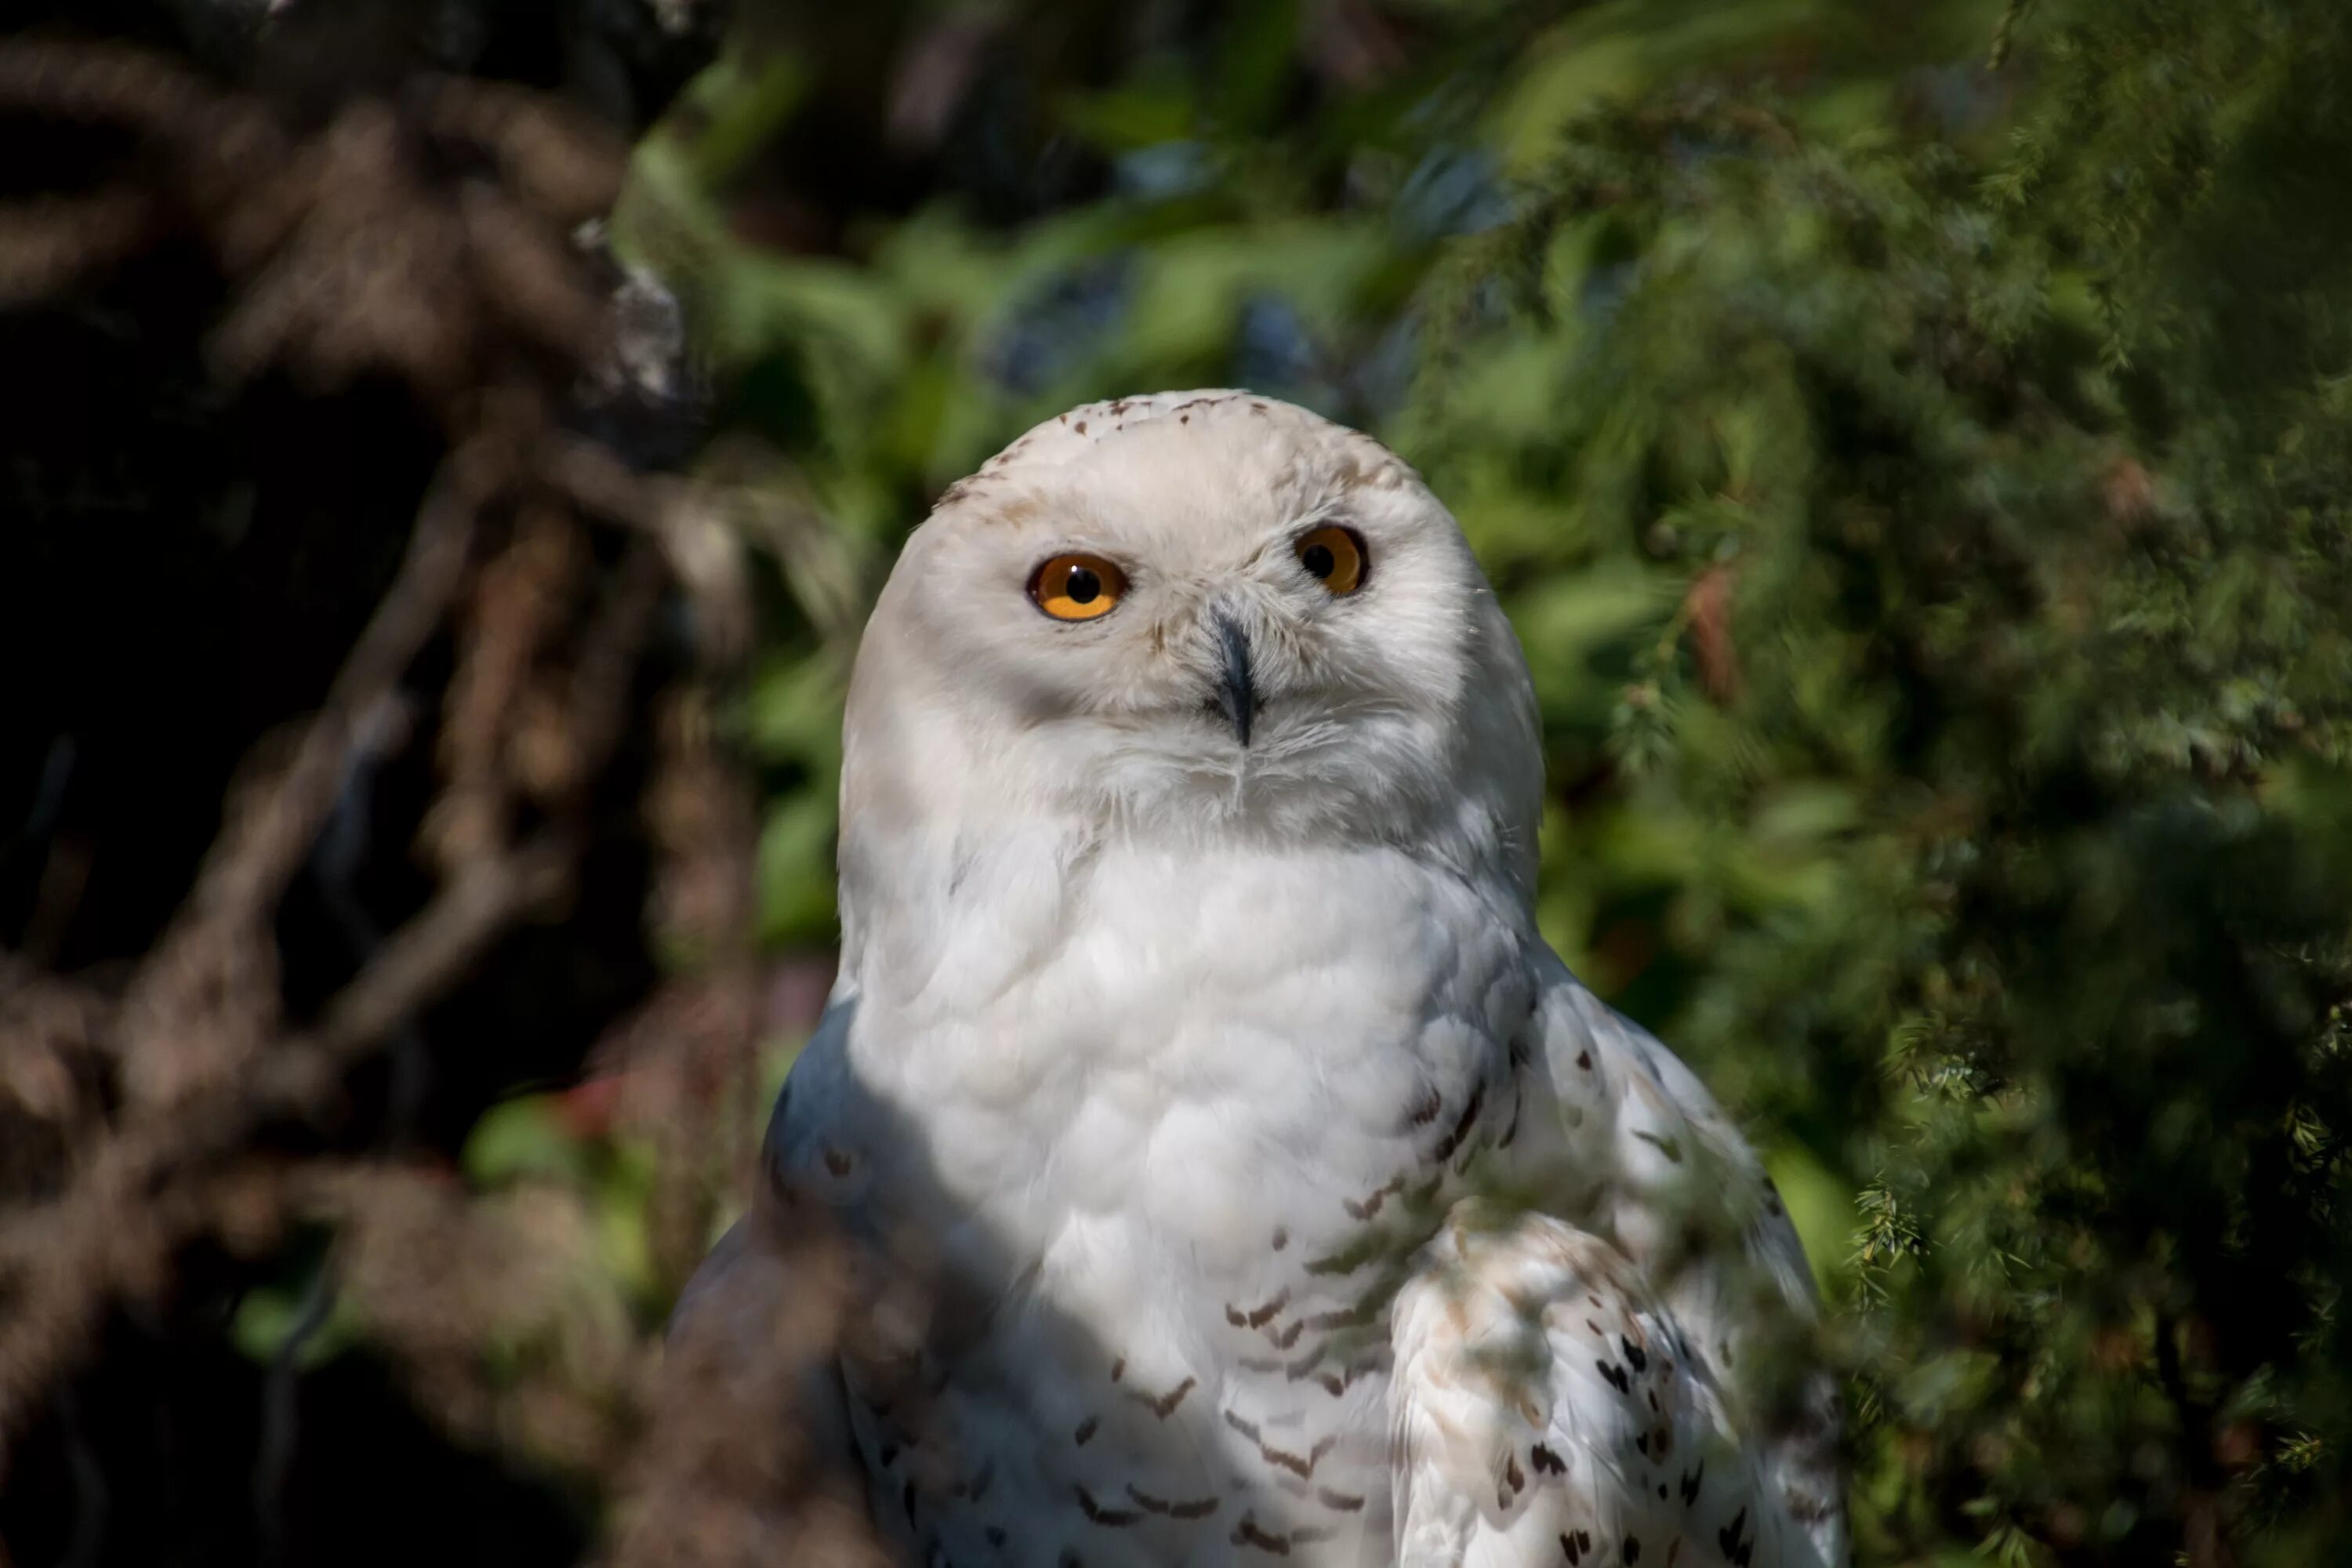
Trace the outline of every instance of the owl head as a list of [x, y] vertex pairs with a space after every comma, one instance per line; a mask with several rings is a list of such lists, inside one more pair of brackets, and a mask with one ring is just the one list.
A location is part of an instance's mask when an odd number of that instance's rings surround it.
[[984, 834], [1047, 820], [1075, 834], [1219, 842], [1375, 844], [1474, 860], [1528, 885], [1542, 776], [1532, 690], [1517, 642], [1455, 521], [1411, 468], [1380, 443], [1295, 406], [1238, 391], [1196, 391], [1085, 405], [1037, 426], [949, 492], [906, 544], [863, 637], [846, 718], [844, 791], [845, 874], [858, 847], [895, 837]]

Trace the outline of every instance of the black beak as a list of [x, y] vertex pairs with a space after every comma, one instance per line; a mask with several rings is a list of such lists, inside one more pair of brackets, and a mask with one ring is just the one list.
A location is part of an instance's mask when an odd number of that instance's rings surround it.
[[1221, 613], [1215, 617], [1223, 661], [1214, 704], [1232, 724], [1239, 744], [1245, 749], [1249, 745], [1253, 718], [1257, 703], [1253, 679], [1249, 642], [1239, 623]]

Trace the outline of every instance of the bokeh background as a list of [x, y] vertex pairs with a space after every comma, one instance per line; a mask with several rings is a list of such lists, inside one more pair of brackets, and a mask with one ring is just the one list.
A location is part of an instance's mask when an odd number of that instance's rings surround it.
[[[2350, 1561], [2347, 1171], [2352, 1084], [2352, 12], [2333, 0], [63, 0], [0, 8], [0, 1558], [21, 1564], [820, 1561], [753, 1389], [665, 1380], [661, 1326], [694, 1262], [749, 1194], [759, 1121], [829, 981], [838, 700], [866, 604], [930, 499], [1030, 424], [1082, 399], [1169, 386], [1247, 384], [1381, 434], [1454, 507], [1527, 644], [1548, 731], [1543, 929], [1582, 976], [1687, 1055], [1770, 1157], [1830, 1303], [1821, 1347], [1846, 1378], [1858, 1561], [1876, 1564], [2333, 1564]], [[848, 1310], [810, 1269], [808, 1335]]]

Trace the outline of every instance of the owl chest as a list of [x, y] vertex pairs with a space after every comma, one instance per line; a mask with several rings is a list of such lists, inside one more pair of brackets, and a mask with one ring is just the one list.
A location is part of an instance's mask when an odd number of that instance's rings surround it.
[[[1378, 1560], [1387, 1527], [1387, 1307], [1404, 1266], [1459, 1194], [1472, 1155], [1507, 1138], [1512, 1110], [1510, 1043], [1530, 1002], [1515, 939], [1473, 895], [1391, 867], [1320, 876], [1314, 892], [1244, 873], [1095, 900], [1086, 924], [989, 1005], [951, 1024], [898, 1101], [921, 1126], [919, 1169], [908, 1168], [887, 1205], [937, 1237], [983, 1316], [957, 1321], [930, 1351], [959, 1447], [1004, 1457], [991, 1473], [1071, 1536], [1037, 1556], [1015, 1549], [994, 1561], [1115, 1560], [1232, 1562], [1242, 1546], [1306, 1563]], [[971, 1523], [988, 1510], [952, 1508], [942, 1530]]]
[[1360, 1210], [1394, 1205], [1466, 1141], [1532, 1001], [1517, 935], [1471, 887], [1401, 857], [1370, 855], [1271, 865], [1262, 858], [1131, 858], [1096, 866], [1060, 920], [1028, 937], [1017, 913], [992, 922], [1008, 938], [968, 1006], [944, 1006], [895, 1047], [898, 1098], [921, 1125], [943, 1194], [1028, 1252], [1071, 1234], [1118, 1230], [1128, 1247], [1181, 1248], [1209, 1274], [1249, 1276], [1283, 1230], [1285, 1249], [1345, 1243], [1363, 1224]]

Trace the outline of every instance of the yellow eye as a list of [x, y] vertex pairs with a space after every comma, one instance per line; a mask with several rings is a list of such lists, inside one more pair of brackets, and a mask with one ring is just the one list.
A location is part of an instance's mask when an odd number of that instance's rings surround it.
[[1295, 547], [1297, 559], [1309, 574], [1318, 579], [1326, 589], [1336, 596], [1350, 595], [1360, 586], [1369, 563], [1360, 538], [1350, 530], [1332, 524], [1315, 529], [1298, 539]]
[[1101, 616], [1116, 605], [1129, 586], [1124, 573], [1110, 562], [1090, 554], [1073, 553], [1055, 556], [1039, 567], [1031, 581], [1029, 592], [1035, 603], [1048, 616], [1066, 621], [1083, 621]]

